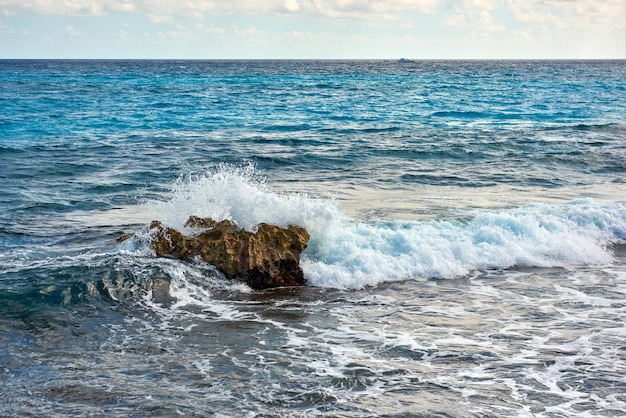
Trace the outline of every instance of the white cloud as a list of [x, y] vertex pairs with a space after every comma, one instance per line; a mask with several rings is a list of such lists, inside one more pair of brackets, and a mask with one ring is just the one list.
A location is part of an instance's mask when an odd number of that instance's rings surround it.
[[0, 0], [0, 6], [3, 6], [5, 11], [11, 13], [21, 10], [43, 14], [62, 15], [102, 15], [109, 11], [116, 12], [129, 12], [135, 10], [135, 0]]
[[231, 1], [209, 0], [185, 0], [179, 1], [157, 0], [0, 0], [0, 5], [9, 11], [22, 10], [44, 14], [65, 15], [100, 15], [111, 12], [142, 12], [147, 14], [162, 15], [178, 14], [189, 16], [201, 16], [208, 12], [227, 12], [253, 14], [297, 13], [304, 15], [330, 17], [361, 18], [383, 14], [399, 14], [405, 11], [418, 11], [428, 13], [434, 13], [439, 7], [441, 0], [258, 0], [235, 0]]
[[625, 20], [626, 4], [623, 0], [547, 0], [507, 0], [508, 5], [513, 15], [519, 20], [525, 22], [535, 22], [545, 24], [555, 28], [564, 29], [564, 28], [579, 29], [590, 27], [597, 27], [601, 25], [609, 25], [613, 27], [622, 28], [626, 26]]
[[287, 12], [291, 12], [294, 13], [299, 11], [300, 10], [300, 6], [298, 1], [296, 0], [286, 0], [284, 3], [284, 7]]
[[163, 32], [159, 32], [158, 36], [161, 38], [179, 39], [182, 38], [190, 38], [194, 35], [189, 31], [185, 30], [171, 30], [169, 31]]
[[298, 40], [311, 40], [315, 39], [314, 35], [309, 31], [305, 31], [305, 32], [294, 30], [290, 32], [289, 31], [288, 36]]
[[[276, 5], [270, 9], [278, 12], [295, 13], [312, 16], [338, 18], [355, 18], [359, 19], [376, 17], [381, 18], [396, 18], [400, 16], [402, 12], [411, 11], [416, 11], [426, 13], [434, 13], [438, 8], [441, 2], [440, 0], [389, 0], [385, 1], [373, 0], [286, 0], [280, 5]], [[269, 4], [274, 2], [270, 0], [265, 3]]]
[[213, 24], [211, 24], [205, 27], [203, 26], [200, 27], [206, 32], [212, 34], [222, 35], [226, 32], [225, 31], [224, 29]]
[[65, 33], [71, 37], [78, 37], [82, 36], [82, 33], [77, 30], [72, 26], [71, 25], [67, 25], [65, 28]]
[[331, 18], [381, 20], [396, 20], [404, 17], [411, 12], [431, 14], [442, 13], [444, 23], [454, 28], [482, 27], [487, 30], [501, 30], [503, 25], [494, 18], [494, 10], [507, 8], [518, 21], [542, 23], [558, 28], [607, 24], [624, 28], [624, 0], [414, 0], [189, 0], [0, 0], [0, 6], [5, 16], [21, 11], [58, 15], [101, 15], [111, 13], [143, 13], [155, 22], [175, 15], [198, 18], [224, 13], [256, 15], [287, 14]]
[[497, 0], [464, 0], [455, 3], [443, 20], [444, 24], [454, 29], [461, 30], [477, 30], [483, 32], [501, 31], [505, 29], [504, 25], [496, 21], [493, 16], [493, 11], [499, 7], [502, 2]]
[[149, 20], [154, 23], [172, 23], [172, 17], [168, 15], [163, 15], [150, 13], [147, 15]]

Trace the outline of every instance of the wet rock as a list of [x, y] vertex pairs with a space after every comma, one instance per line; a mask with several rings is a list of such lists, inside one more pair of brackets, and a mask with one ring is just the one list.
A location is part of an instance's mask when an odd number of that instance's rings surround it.
[[284, 228], [264, 223], [259, 224], [256, 232], [252, 233], [242, 229], [228, 220], [217, 222], [213, 219], [191, 216], [185, 225], [201, 231], [195, 236], [186, 236], [176, 230], [162, 225], [159, 221], [153, 221], [150, 226], [152, 231], [151, 242], [157, 256], [181, 259], [191, 259], [199, 257], [206, 262], [215, 266], [229, 279], [241, 279], [253, 288], [258, 289], [287, 286], [300, 286], [306, 284], [299, 262], [301, 253], [306, 247], [310, 236], [304, 228], [292, 225]]

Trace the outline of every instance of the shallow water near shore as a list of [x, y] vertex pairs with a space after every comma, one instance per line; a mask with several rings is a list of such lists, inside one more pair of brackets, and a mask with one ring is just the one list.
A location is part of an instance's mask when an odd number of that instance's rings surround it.
[[[0, 379], [0, 416], [16, 416], [399, 417], [611, 417], [626, 414], [626, 131], [623, 62], [450, 62], [332, 61], [0, 61], [0, 182]], [[302, 258], [307, 287], [255, 291], [239, 282], [226, 280], [214, 267], [201, 262], [156, 258], [148, 243], [148, 224], [155, 219], [179, 229], [191, 215], [232, 220], [250, 231], [260, 222], [304, 225], [312, 236]]]
[[[623, 267], [565, 269], [557, 268], [532, 268], [482, 272], [454, 280], [400, 281], [358, 291], [311, 287], [254, 292], [212, 277], [207, 266], [182, 266], [173, 260], [121, 259], [115, 265], [91, 268], [103, 271], [103, 284], [93, 289], [50, 288], [39, 290], [40, 303], [19, 309], [19, 301], [3, 302], [3, 334], [9, 338], [11, 352], [3, 356], [3, 410], [41, 415], [182, 415], [223, 416], [237, 413], [254, 416], [565, 416], [575, 413], [612, 417], [624, 410], [624, 308], [626, 304], [626, 272]], [[151, 280], [171, 279], [169, 299], [155, 302]], [[124, 294], [124, 283], [136, 287], [133, 293]], [[140, 270], [144, 277], [139, 280], [130, 272]], [[620, 263], [624, 261], [624, 249], [620, 249]]]

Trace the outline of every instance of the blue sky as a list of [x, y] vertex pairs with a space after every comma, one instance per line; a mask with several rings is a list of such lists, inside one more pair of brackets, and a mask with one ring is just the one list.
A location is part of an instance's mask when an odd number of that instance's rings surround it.
[[246, 58], [404, 58], [429, 59], [626, 58], [626, 0], [283, 0], [0, 0], [0, 58], [170, 58], [193, 59]]

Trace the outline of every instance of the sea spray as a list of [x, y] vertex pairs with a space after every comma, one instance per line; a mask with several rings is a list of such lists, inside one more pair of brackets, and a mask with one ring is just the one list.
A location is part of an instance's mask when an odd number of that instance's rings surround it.
[[610, 263], [612, 259], [610, 245], [626, 240], [626, 203], [597, 204], [590, 200], [581, 200], [562, 205], [538, 204], [507, 210], [473, 211], [463, 219], [418, 221], [387, 221], [363, 222], [343, 215], [335, 201], [315, 198], [305, 194], [274, 192], [253, 165], [233, 166], [221, 164], [217, 169], [184, 177], [175, 182], [170, 200], [151, 204], [151, 210], [156, 218], [173, 227], [183, 229], [184, 223], [190, 215], [232, 220], [251, 232], [261, 221], [283, 227], [293, 224], [305, 227], [312, 236], [301, 262], [307, 281], [314, 286], [345, 288], [361, 288], [388, 281], [431, 278], [457, 278], [479, 269], [505, 269], [517, 266], [540, 267], [562, 267], [587, 264], [598, 265]]
[[263, 222], [283, 227], [293, 224], [305, 227], [310, 232], [331, 227], [335, 219], [341, 217], [339, 210], [332, 201], [315, 199], [304, 193], [278, 193], [271, 191], [266, 182], [252, 164], [236, 166], [221, 163], [217, 169], [199, 173], [189, 174], [178, 179], [174, 184], [170, 200], [163, 202], [151, 202], [147, 204], [154, 217], [168, 226], [181, 230], [185, 228], [184, 224], [191, 215], [219, 220], [227, 219], [234, 222], [240, 227], [253, 232], [258, 224]]

